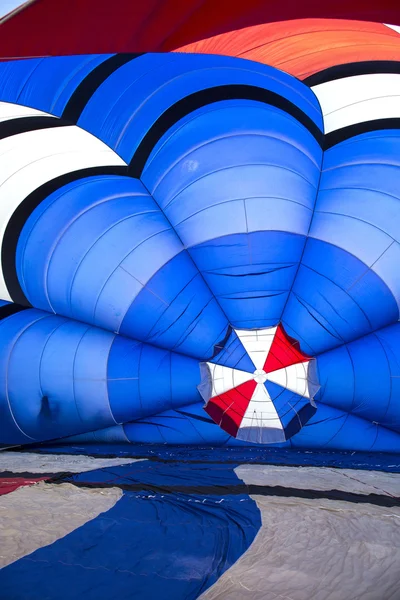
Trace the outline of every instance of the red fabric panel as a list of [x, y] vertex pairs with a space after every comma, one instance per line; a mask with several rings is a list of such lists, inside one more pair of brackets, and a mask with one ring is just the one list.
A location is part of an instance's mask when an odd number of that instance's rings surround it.
[[223, 416], [219, 425], [224, 431], [233, 437], [236, 437], [240, 426], [241, 425], [237, 423], [237, 419], [235, 419], [235, 415], [231, 415], [227, 413], [226, 412]]
[[127, 0], [46, 0], [36, 0], [1, 24], [0, 57], [43, 56], [65, 54], [158, 51], [174, 50], [190, 43], [224, 33], [255, 25], [293, 19], [316, 18], [336, 18], [366, 20], [384, 23], [400, 24], [400, 14], [398, 8], [398, 0], [351, 0], [327, 0], [323, 2], [290, 0], [208, 0], [147, 0], [143, 2]]
[[310, 357], [301, 351], [299, 342], [290, 337], [285, 331], [281, 324], [279, 324], [276, 332], [267, 358], [264, 367], [264, 371], [268, 373], [291, 365], [310, 360]]
[[211, 398], [205, 407], [205, 410], [214, 421], [225, 431], [231, 435], [236, 436], [239, 427], [248, 406], [256, 388], [257, 383], [253, 380], [240, 384], [240, 385], [220, 395]]
[[10, 493], [22, 486], [32, 485], [40, 481], [43, 481], [49, 479], [48, 477], [37, 477], [29, 478], [21, 477], [1, 478], [0, 476], [0, 495], [2, 495]]

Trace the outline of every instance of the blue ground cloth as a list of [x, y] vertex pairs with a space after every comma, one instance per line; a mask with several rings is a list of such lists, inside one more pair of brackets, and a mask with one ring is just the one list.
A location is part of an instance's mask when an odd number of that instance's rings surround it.
[[71, 600], [77, 598], [88, 600], [141, 599], [190, 600], [196, 598], [219, 578], [249, 547], [261, 526], [261, 516], [256, 504], [246, 493], [223, 493], [243, 484], [233, 471], [235, 465], [158, 463], [146, 461], [110, 468], [101, 469], [59, 479], [81, 486], [121, 486], [124, 494], [114, 507], [52, 544], [38, 550], [3, 569], [0, 573], [0, 600]]

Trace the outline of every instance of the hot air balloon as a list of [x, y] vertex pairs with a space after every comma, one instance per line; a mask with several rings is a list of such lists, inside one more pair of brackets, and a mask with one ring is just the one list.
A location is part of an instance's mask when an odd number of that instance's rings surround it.
[[201, 444], [275, 444], [296, 447], [392, 451], [400, 448], [400, 406], [397, 401], [399, 290], [398, 269], [400, 230], [398, 204], [398, 64], [363, 62], [324, 70], [305, 82], [276, 68], [243, 58], [184, 53], [89, 55], [25, 59], [0, 62], [1, 228], [2, 268], [0, 279], [1, 444], [13, 445], [81, 435], [106, 440]]
[[[0, 448], [0, 512], [1, 522], [0, 597], [9, 600], [140, 599], [208, 600], [398, 598], [398, 481], [400, 445], [400, 279], [398, 274], [400, 231], [400, 22], [397, 2], [262, 0], [67, 0], [6, 0], [0, 8]], [[23, 4], [15, 12], [3, 16], [11, 6]]]

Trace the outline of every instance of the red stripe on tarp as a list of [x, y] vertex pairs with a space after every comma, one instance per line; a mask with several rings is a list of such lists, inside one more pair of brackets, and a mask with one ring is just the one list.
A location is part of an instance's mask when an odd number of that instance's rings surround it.
[[49, 477], [26, 478], [22, 477], [10, 477], [0, 478], [0, 495], [4, 495], [12, 492], [21, 487], [35, 484], [41, 481], [49, 480]]

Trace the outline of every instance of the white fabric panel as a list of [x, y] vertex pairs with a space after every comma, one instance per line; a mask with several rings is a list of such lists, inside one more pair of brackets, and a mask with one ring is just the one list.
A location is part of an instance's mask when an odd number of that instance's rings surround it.
[[277, 327], [273, 327], [263, 330], [235, 330], [241, 342], [253, 363], [257, 369], [263, 369], [267, 357], [273, 341]]
[[265, 427], [279, 429], [283, 429], [282, 425], [274, 405], [269, 396], [264, 384], [257, 384], [255, 391], [251, 399], [241, 423], [239, 430], [243, 427]]
[[390, 28], [400, 34], [400, 26], [397, 25], [385, 24], [385, 26]]
[[[2, 167], [0, 173], [0, 246], [2, 245], [5, 229], [12, 215], [21, 202], [32, 192], [46, 182], [61, 175], [81, 169], [102, 166], [122, 166], [126, 164], [118, 155], [96, 137], [76, 126], [69, 126], [28, 132], [8, 137], [0, 141], [0, 154]], [[0, 299], [11, 300], [1, 270], [0, 275]]]
[[53, 116], [39, 110], [21, 105], [5, 102], [0, 102], [0, 122], [18, 118], [36, 116]]
[[213, 384], [212, 389], [212, 396], [219, 395], [236, 387], [241, 384], [253, 379], [253, 374], [239, 370], [211, 363], [207, 363], [211, 374]]
[[272, 382], [303, 397], [312, 398], [315, 394], [315, 385], [308, 381], [309, 361], [301, 363], [294, 364], [284, 368], [271, 372], [267, 374], [267, 379]]
[[384, 118], [400, 118], [400, 74], [382, 73], [353, 76], [327, 82], [311, 87], [320, 103], [324, 119], [325, 133], [357, 123]]

